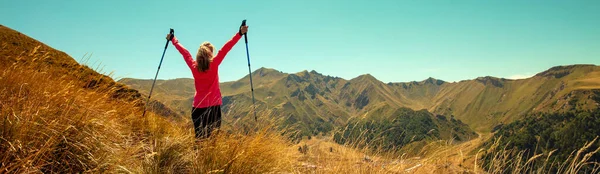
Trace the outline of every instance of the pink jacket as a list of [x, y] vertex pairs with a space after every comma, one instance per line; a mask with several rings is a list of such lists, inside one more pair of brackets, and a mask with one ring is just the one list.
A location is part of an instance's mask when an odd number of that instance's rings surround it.
[[230, 40], [221, 48], [213, 59], [209, 66], [209, 69], [205, 72], [200, 72], [196, 69], [197, 65], [196, 62], [188, 50], [181, 45], [176, 37], [173, 36], [172, 43], [176, 48], [182, 55], [186, 63], [192, 72], [194, 79], [196, 92], [195, 93], [193, 104], [193, 107], [200, 108], [204, 108], [212, 106], [222, 105], [222, 98], [219, 85], [218, 68], [221, 63], [226, 55], [239, 40], [240, 40], [241, 36], [236, 33], [231, 40]]

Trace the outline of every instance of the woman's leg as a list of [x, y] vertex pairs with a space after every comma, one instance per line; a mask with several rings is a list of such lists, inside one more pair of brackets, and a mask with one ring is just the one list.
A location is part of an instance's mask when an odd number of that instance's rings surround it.
[[207, 109], [208, 108], [198, 108], [192, 107], [192, 119], [194, 126], [195, 134], [196, 138], [199, 138], [204, 137], [204, 133], [203, 129], [204, 127], [202, 124], [204, 118], [203, 117], [203, 113], [205, 113]]
[[203, 112], [202, 115], [202, 122], [201, 124], [202, 136], [203, 134], [202, 138], [208, 138], [210, 135], [210, 126], [212, 121], [211, 120], [211, 115], [212, 111], [211, 107], [206, 107]]
[[214, 129], [220, 129], [221, 125], [222, 114], [221, 107], [220, 105], [216, 106], [215, 107], [215, 111], [216, 109], [215, 116], [215, 122]]
[[210, 136], [213, 131], [213, 129], [219, 129], [221, 124], [221, 111], [220, 106], [212, 106], [208, 109], [209, 111], [207, 115], [208, 118], [207, 123], [207, 136]]
[[221, 110], [220, 106], [210, 106], [212, 107], [202, 108], [196, 108], [192, 107], [192, 119], [194, 126], [196, 138], [206, 138], [210, 136], [213, 129], [219, 129], [221, 125]]

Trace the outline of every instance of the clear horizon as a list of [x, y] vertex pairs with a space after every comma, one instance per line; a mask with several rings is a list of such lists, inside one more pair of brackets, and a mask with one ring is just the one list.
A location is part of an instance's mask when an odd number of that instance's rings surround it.
[[[519, 1], [462, 1], [458, 2], [436, 1], [425, 2], [413, 1], [382, 1], [375, 3], [371, 1], [272, 1], [250, 2], [225, 1], [213, 2], [180, 1], [176, 2], [151, 1], [143, 2], [98, 1], [94, 2], [72, 1], [49, 2], [45, 1], [0, 1], [0, 24], [19, 31], [52, 47], [65, 52], [81, 63], [81, 58], [87, 53], [93, 54], [88, 63], [91, 67], [100, 66], [105, 74], [114, 72], [113, 78], [153, 79], [163, 50], [168, 29], [173, 28], [181, 42], [193, 55], [202, 41], [210, 41], [218, 48], [236, 32], [242, 19], [247, 19], [250, 27], [248, 35], [252, 72], [261, 67], [271, 68], [287, 73], [314, 70], [322, 74], [349, 79], [365, 74], [370, 74], [384, 83], [421, 81], [430, 77], [450, 82], [473, 79], [486, 76], [511, 79], [529, 77], [555, 66], [579, 64], [600, 65], [600, 1]], [[244, 77], [248, 72], [243, 38], [229, 53], [220, 67], [220, 82], [234, 81]], [[170, 43], [158, 79], [191, 78], [191, 73], [178, 53]]]

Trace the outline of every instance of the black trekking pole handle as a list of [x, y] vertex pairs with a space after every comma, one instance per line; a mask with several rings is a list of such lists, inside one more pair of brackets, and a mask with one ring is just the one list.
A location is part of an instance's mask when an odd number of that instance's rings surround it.
[[[242, 22], [241, 26], [239, 27], [246, 26], [246, 21], [245, 18]], [[245, 43], [248, 43], [247, 37], [247, 33], [244, 33]]]
[[167, 41], [165, 46], [165, 50], [167, 48], [169, 41], [171, 41], [173, 39], [174, 35], [174, 29], [170, 28], [170, 33], [169, 31], [170, 37]]

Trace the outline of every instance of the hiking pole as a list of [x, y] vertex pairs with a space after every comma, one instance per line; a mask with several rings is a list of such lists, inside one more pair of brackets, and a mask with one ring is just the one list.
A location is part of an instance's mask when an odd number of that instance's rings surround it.
[[[248, 65], [250, 81], [251, 86], [252, 98], [254, 114], [255, 121], [257, 121], [256, 110], [254, 94], [253, 84], [251, 70], [250, 58], [248, 48], [248, 46], [247, 31], [244, 35], [246, 49]], [[243, 20], [241, 26], [246, 26], [246, 20]]]
[[170, 35], [171, 33], [169, 40], [167, 40], [162, 56], [156, 73], [152, 86], [147, 99], [146, 104], [144, 108], [143, 114], [142, 117], [144, 117], [146, 112], [146, 108], [148, 107], [149, 101], [151, 97], [152, 91], [153, 93], [153, 88], [154, 88], [158, 73], [159, 73], [161, 65], [162, 65], [163, 59], [169, 43], [169, 41], [173, 39], [174, 35], [174, 31], [171, 27], [170, 31]]

